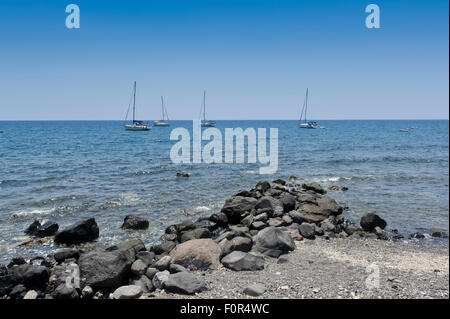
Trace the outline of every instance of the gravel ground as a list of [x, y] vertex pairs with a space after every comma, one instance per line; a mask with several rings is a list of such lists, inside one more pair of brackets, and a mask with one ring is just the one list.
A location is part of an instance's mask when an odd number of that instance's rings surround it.
[[[289, 263], [278, 264], [276, 259], [266, 258], [265, 269], [261, 271], [247, 272], [235, 272], [222, 267], [216, 271], [203, 273], [210, 289], [194, 296], [183, 296], [157, 291], [150, 296], [155, 298], [253, 298], [243, 294], [244, 289], [248, 284], [259, 283], [265, 284], [267, 291], [260, 298], [424, 298], [449, 298], [449, 247], [426, 246], [388, 241], [353, 239], [337, 239], [327, 240], [319, 238], [315, 240], [305, 240], [297, 243], [297, 249], [288, 255]], [[376, 267], [369, 268], [367, 273], [367, 266], [374, 264], [379, 268], [379, 287], [370, 289], [366, 287], [366, 281], [369, 276], [374, 277]]]

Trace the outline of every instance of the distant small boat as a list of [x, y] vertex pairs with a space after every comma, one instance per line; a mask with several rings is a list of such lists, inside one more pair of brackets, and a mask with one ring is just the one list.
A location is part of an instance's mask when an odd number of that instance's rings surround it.
[[[126, 124], [125, 127], [126, 130], [135, 131], [148, 131], [151, 129], [149, 125], [144, 123], [145, 122], [141, 121], [135, 119], [136, 109], [135, 105], [136, 97], [136, 81], [134, 82], [133, 91], [133, 119], [132, 124]], [[130, 106], [129, 107], [127, 113], [126, 118], [128, 117], [128, 113]]]
[[161, 96], [161, 104], [162, 118], [163, 119], [154, 121], [154, 126], [170, 126], [170, 121], [167, 112], [164, 102], [163, 96]]
[[203, 100], [202, 110], [203, 112], [203, 118], [201, 121], [201, 126], [204, 127], [215, 127], [216, 125], [215, 121], [207, 120], [206, 117], [206, 91], [204, 91]]
[[407, 129], [400, 129], [400, 132], [409, 132], [409, 130]]
[[[312, 121], [307, 121], [306, 114], [307, 114], [308, 100], [308, 90], [307, 88], [306, 93], [305, 100], [303, 105], [301, 114], [299, 127], [302, 128], [312, 129], [316, 129], [319, 127], [317, 123]], [[303, 115], [304, 113], [304, 120], [302, 124]]]

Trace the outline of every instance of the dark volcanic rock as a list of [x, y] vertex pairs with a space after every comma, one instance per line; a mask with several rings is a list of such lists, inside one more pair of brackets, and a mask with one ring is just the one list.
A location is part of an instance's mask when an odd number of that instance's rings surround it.
[[38, 237], [43, 237], [52, 236], [57, 232], [59, 228], [58, 224], [52, 221], [45, 219], [36, 219], [24, 232], [27, 234], [32, 235]]
[[99, 229], [97, 224], [94, 218], [91, 218], [86, 220], [79, 222], [71, 226], [56, 234], [54, 241], [59, 244], [66, 244], [70, 245], [74, 244], [78, 244], [95, 240], [99, 237]]
[[154, 254], [159, 255], [166, 253], [169, 253], [176, 245], [176, 243], [172, 241], [165, 241], [161, 243], [153, 246], [150, 249], [151, 252], [154, 252]]
[[255, 188], [255, 190], [260, 192], [263, 193], [270, 189], [271, 187], [270, 183], [268, 181], [262, 180], [258, 182]]
[[210, 217], [210, 219], [211, 221], [220, 225], [224, 225], [228, 223], [228, 219], [226, 214], [222, 212], [216, 212], [218, 213], [213, 213]]
[[203, 278], [188, 272], [179, 272], [174, 274], [169, 275], [168, 279], [164, 282], [164, 286], [165, 290], [169, 292], [183, 294], [187, 294], [191, 295], [199, 292], [207, 290], [207, 285]]
[[57, 262], [63, 262], [64, 260], [73, 258], [74, 259], [78, 259], [80, 255], [80, 253], [78, 249], [66, 248], [68, 249], [61, 249], [55, 252], [54, 254], [54, 258], [56, 261]]
[[268, 209], [271, 213], [273, 217], [277, 217], [282, 216], [284, 209], [283, 210], [283, 205], [280, 200], [277, 199], [270, 196], [264, 196], [259, 199], [255, 205], [255, 209], [259, 210], [262, 209]]
[[310, 239], [314, 239], [315, 235], [315, 228], [314, 224], [304, 223], [302, 223], [299, 227], [299, 231], [301, 235], [305, 238]]
[[55, 299], [78, 299], [79, 295], [76, 289], [72, 287], [69, 287], [64, 283], [59, 285], [58, 286], [54, 291], [51, 296]]
[[254, 207], [257, 201], [255, 198], [249, 197], [235, 196], [225, 201], [225, 203], [221, 210], [227, 216], [229, 223], [234, 224], [238, 224], [243, 217], [244, 213], [247, 211], [251, 211]]
[[149, 221], [146, 219], [141, 217], [130, 215], [129, 215], [125, 217], [124, 222], [121, 227], [122, 229], [141, 230], [147, 229], [149, 226]]
[[278, 180], [274, 180], [273, 183], [281, 185], [284, 185], [282, 186], [286, 185], [286, 181], [285, 181], [281, 179], [276, 179]]
[[195, 239], [206, 238], [211, 238], [211, 234], [209, 230], [206, 228], [197, 228], [192, 230], [184, 232], [181, 236], [180, 243], [185, 242], [189, 240]]
[[128, 249], [115, 249], [110, 251], [100, 250], [95, 250], [81, 255], [79, 259], [80, 274], [82, 279], [86, 279], [86, 284], [94, 288], [115, 288], [121, 285], [130, 273], [131, 266], [135, 259], [135, 250], [132, 248]]
[[235, 271], [253, 271], [260, 270], [264, 269], [264, 258], [260, 256], [256, 256], [245, 252], [239, 251], [234, 251], [222, 258], [221, 263], [226, 267]]
[[321, 194], [325, 194], [326, 192], [326, 190], [322, 188], [322, 187], [319, 183], [315, 182], [313, 182], [311, 183], [304, 184], [303, 183], [302, 188], [306, 190], [310, 190], [316, 193]]
[[387, 225], [386, 221], [377, 215], [373, 213], [368, 213], [362, 217], [360, 221], [360, 224], [362, 228], [366, 231], [371, 231], [375, 229], [375, 227], [379, 227], [383, 230]]
[[48, 268], [44, 266], [34, 265], [30, 265], [26, 271], [23, 275], [23, 282], [28, 288], [41, 287], [45, 286], [45, 284], [49, 281], [50, 273], [49, 269]]
[[295, 209], [296, 201], [294, 196], [288, 193], [284, 193], [280, 196], [280, 200], [283, 207], [284, 212], [288, 212]]
[[222, 252], [221, 256], [223, 256], [227, 255], [233, 251], [238, 251], [249, 252], [253, 246], [252, 239], [247, 237], [234, 237], [234, 238], [226, 242], [222, 248]]
[[22, 299], [25, 295], [27, 291], [26, 287], [24, 285], [20, 284], [15, 286], [14, 286], [10, 292], [9, 295], [12, 299]]
[[295, 249], [295, 244], [293, 239], [289, 233], [283, 231], [278, 228], [274, 227], [267, 227], [259, 232], [256, 236], [255, 245], [256, 250], [266, 255], [277, 258], [282, 254], [287, 253]]

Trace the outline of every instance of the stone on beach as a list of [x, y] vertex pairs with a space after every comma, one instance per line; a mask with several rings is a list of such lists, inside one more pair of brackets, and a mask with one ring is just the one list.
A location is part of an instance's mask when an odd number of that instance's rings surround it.
[[236, 196], [226, 200], [224, 205], [221, 210], [227, 217], [229, 223], [234, 224], [238, 224], [243, 217], [243, 215], [246, 211], [250, 211], [253, 207], [254, 208], [257, 201], [255, 198], [249, 197]]
[[170, 253], [173, 263], [179, 264], [188, 269], [192, 270], [196, 270], [217, 269], [219, 265], [219, 260], [221, 253], [221, 249], [216, 242], [211, 239], [194, 239], [177, 245]]
[[299, 227], [299, 231], [301, 235], [305, 238], [310, 239], [314, 239], [315, 235], [315, 226], [314, 224], [306, 223], [302, 223]]
[[126, 216], [123, 223], [121, 227], [122, 229], [141, 230], [147, 229], [149, 226], [149, 222], [147, 219], [140, 217], [132, 215], [127, 215], [129, 216]]
[[232, 270], [237, 271], [253, 271], [260, 270], [264, 269], [264, 259], [263, 257], [240, 251], [234, 251], [222, 258], [221, 263], [226, 267]]
[[310, 183], [302, 184], [302, 188], [306, 190], [310, 190], [316, 193], [321, 194], [325, 194], [326, 192], [326, 190], [322, 188], [322, 187], [319, 183], [315, 182]]
[[194, 239], [207, 238], [211, 238], [211, 234], [209, 230], [206, 228], [198, 228], [182, 233], [180, 241], [181, 243]]
[[360, 224], [362, 228], [366, 231], [373, 231], [377, 226], [383, 229], [385, 228], [387, 224], [386, 221], [374, 213], [368, 213], [361, 217]]
[[131, 272], [135, 275], [142, 275], [144, 274], [146, 270], [148, 265], [143, 261], [139, 259], [135, 260], [131, 266]]
[[167, 255], [165, 256], [164, 256], [155, 262], [152, 266], [153, 267], [161, 271], [166, 270], [168, 270], [170, 265], [172, 261], [172, 257]]
[[244, 294], [255, 297], [262, 295], [267, 290], [265, 286], [264, 285], [260, 283], [255, 283], [257, 284], [251, 284], [246, 287], [243, 291]]
[[282, 254], [284, 254], [294, 250], [295, 248], [295, 244], [293, 239], [290, 234], [275, 227], [267, 227], [259, 232], [256, 236], [255, 242], [255, 246], [256, 250], [268, 256], [278, 258]]
[[141, 287], [134, 285], [126, 285], [128, 286], [123, 286], [116, 289], [112, 295], [112, 299], [135, 299], [139, 298], [142, 294], [143, 291], [142, 291]]
[[77, 291], [74, 287], [69, 287], [65, 284], [67, 283], [62, 283], [53, 291], [52, 296], [55, 299], [78, 299], [79, 295]]
[[78, 249], [68, 248], [63, 248], [65, 249], [61, 249], [55, 252], [53, 256], [56, 262], [60, 262], [59, 263], [64, 261], [67, 259], [78, 259], [80, 255], [80, 253]]
[[55, 243], [61, 244], [65, 244], [69, 245], [78, 244], [95, 240], [99, 237], [99, 229], [94, 217], [86, 220], [79, 222], [71, 226], [56, 234], [54, 239]]
[[153, 276], [152, 281], [152, 283], [155, 289], [161, 289], [163, 286], [165, 282], [169, 278], [170, 272], [166, 270], [158, 272]]
[[202, 291], [207, 290], [207, 285], [203, 278], [188, 272], [180, 272], [173, 274], [169, 275], [168, 279], [164, 283], [164, 287], [166, 291], [175, 293], [192, 295], [198, 292]]
[[238, 236], [240, 237], [235, 237], [228, 241], [223, 245], [222, 250], [221, 256], [223, 256], [227, 255], [233, 251], [238, 251], [249, 252], [251, 249], [253, 245], [252, 239], [247, 237], [242, 237]]

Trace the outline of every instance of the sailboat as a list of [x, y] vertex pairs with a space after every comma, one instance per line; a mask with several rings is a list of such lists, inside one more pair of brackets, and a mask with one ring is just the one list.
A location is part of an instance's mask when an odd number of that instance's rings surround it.
[[[133, 119], [132, 124], [126, 124], [125, 127], [126, 130], [135, 131], [147, 131], [151, 129], [149, 125], [144, 123], [145, 122], [141, 121], [135, 119], [136, 111], [136, 107], [135, 103], [136, 99], [136, 81], [134, 81], [133, 92]], [[129, 107], [128, 109], [126, 117], [127, 118], [128, 117]]]
[[170, 123], [166, 108], [165, 107], [163, 96], [161, 96], [161, 104], [162, 118], [163, 119], [154, 121], [154, 126], [170, 126]]
[[203, 104], [202, 108], [203, 114], [203, 118], [201, 121], [201, 126], [204, 127], [215, 127], [216, 125], [216, 123], [215, 122], [210, 120], [206, 120], [206, 91], [204, 91], [203, 100]]
[[[299, 127], [301, 128], [316, 129], [318, 128], [318, 124], [315, 122], [309, 121], [308, 122], [306, 118], [308, 103], [308, 90], [307, 88], [306, 93], [305, 100], [303, 105], [302, 112], [301, 114]], [[304, 114], [304, 120], [302, 123], [303, 116], [303, 112]]]

